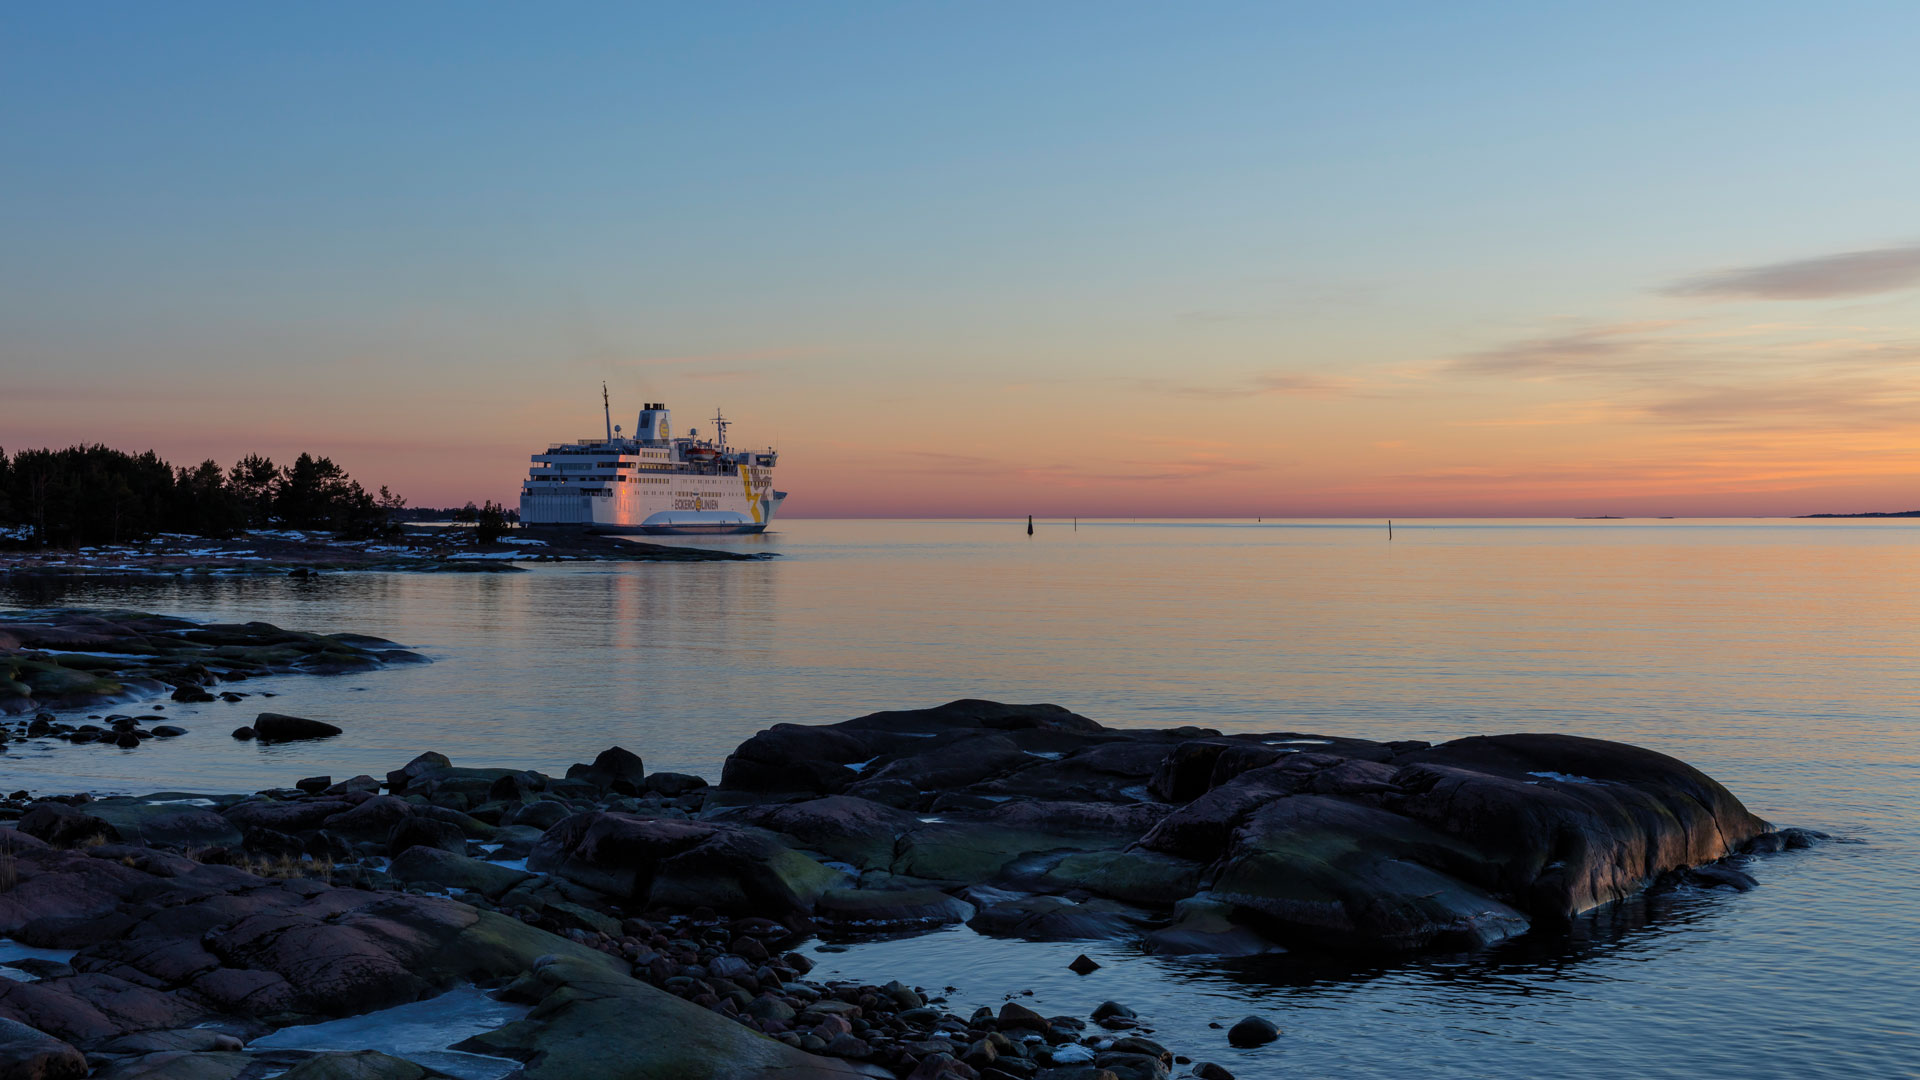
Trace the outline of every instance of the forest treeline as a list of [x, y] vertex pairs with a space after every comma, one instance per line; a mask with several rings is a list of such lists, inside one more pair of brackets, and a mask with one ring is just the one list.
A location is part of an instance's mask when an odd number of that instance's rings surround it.
[[31, 544], [63, 547], [139, 540], [164, 532], [224, 538], [250, 528], [286, 528], [327, 531], [351, 540], [381, 535], [393, 528], [392, 517], [406, 502], [383, 487], [371, 495], [329, 458], [304, 453], [284, 468], [263, 456], [249, 455], [227, 469], [210, 459], [194, 467], [174, 467], [151, 451], [133, 455], [101, 445], [82, 445], [59, 450], [24, 450], [10, 457], [0, 448], [0, 527]]

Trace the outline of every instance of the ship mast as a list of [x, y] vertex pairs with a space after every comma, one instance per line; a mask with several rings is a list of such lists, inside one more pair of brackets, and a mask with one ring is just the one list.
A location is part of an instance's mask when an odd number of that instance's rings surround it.
[[714, 421], [717, 435], [716, 446], [722, 450], [726, 449], [726, 429], [730, 422], [726, 420], [717, 406]]
[[603, 380], [603, 410], [606, 427], [606, 441], [610, 444], [613, 440], [613, 434], [610, 416], [610, 401], [606, 384]]

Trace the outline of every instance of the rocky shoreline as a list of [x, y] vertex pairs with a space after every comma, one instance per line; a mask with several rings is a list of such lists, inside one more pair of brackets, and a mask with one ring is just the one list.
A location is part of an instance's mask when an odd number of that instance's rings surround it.
[[249, 695], [234, 691], [215, 691], [217, 684], [276, 674], [343, 674], [400, 664], [425, 663], [428, 659], [385, 639], [359, 634], [319, 634], [283, 629], [270, 623], [210, 624], [148, 613], [86, 609], [45, 608], [0, 613], [0, 716], [33, 716], [32, 722], [15, 725], [14, 738], [60, 737], [75, 742], [101, 741], [134, 746], [140, 739], [168, 734], [121, 721], [161, 722], [162, 716], [98, 718], [109, 725], [65, 723], [56, 718], [55, 710], [81, 710], [169, 697], [176, 702], [236, 701]]
[[[245, 1048], [275, 1029], [391, 1008], [473, 984], [526, 1012], [457, 1046], [506, 1075], [545, 1078], [895, 1077], [916, 1080], [1151, 1080], [1232, 1075], [1206, 1057], [1285, 1037], [1258, 1016], [1233, 1026], [1214, 1047], [1163, 1047], [1125, 1004], [1108, 1001], [1086, 1017], [1044, 1016], [1017, 1003], [967, 1011], [926, 987], [813, 981], [797, 945], [809, 935], [901, 934], [964, 922], [982, 934], [1044, 940], [1128, 940], [1159, 954], [1365, 953], [1471, 948], [1565, 923], [1616, 900], [1682, 883], [1746, 889], [1749, 854], [1810, 845], [1819, 834], [1770, 827], [1699, 770], [1639, 747], [1557, 735], [1484, 736], [1435, 745], [1277, 733], [1112, 729], [1056, 706], [967, 701], [819, 726], [777, 725], [740, 745], [719, 781], [646, 770], [640, 757], [616, 747], [555, 777], [527, 770], [461, 767], [431, 751], [383, 777], [317, 778], [249, 795], [11, 798], [1, 804], [0, 970], [1, 1076], [214, 1079], [263, 1077], [413, 1079], [442, 1074], [400, 1058]], [[12, 945], [72, 954], [5, 959]]]
[[396, 537], [348, 542], [319, 531], [253, 530], [224, 540], [168, 533], [146, 542], [64, 549], [0, 549], [0, 581], [132, 579], [162, 577], [275, 575], [301, 577], [348, 571], [422, 572], [518, 572], [526, 568], [515, 564], [590, 561], [686, 562], [757, 561], [774, 557], [769, 553], [743, 553], [710, 548], [665, 545], [557, 528], [513, 530], [493, 542], [480, 543], [471, 528], [405, 525]]

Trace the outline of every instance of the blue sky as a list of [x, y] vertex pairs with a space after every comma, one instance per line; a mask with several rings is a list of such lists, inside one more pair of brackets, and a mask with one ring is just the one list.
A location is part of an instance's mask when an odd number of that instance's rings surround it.
[[[1703, 274], [1905, 248], [1916, 240], [1919, 9], [1911, 5], [1107, 5], [12, 5], [0, 10], [0, 362], [30, 414], [9, 416], [0, 446], [101, 439], [193, 458], [334, 442], [351, 468], [433, 502], [509, 494], [530, 445], [590, 430], [601, 378], [623, 399], [723, 400], [761, 438], [777, 437], [816, 512], [991, 512], [998, 492], [1106, 512], [1356, 511], [1552, 512], [1589, 506], [1793, 511], [1827, 498], [1888, 498], [1913, 476], [1885, 464], [1916, 432], [1888, 427], [1846, 468], [1740, 467], [1741, 447], [1779, 448], [1777, 410], [1686, 428], [1661, 409], [1656, 381], [1576, 380], [1462, 360], [1538, 342], [1638, 334], [1680, 385], [1784, 393], [1834, 373], [1793, 359], [1862, 342], [1885, 358], [1914, 340], [1912, 293], [1902, 285], [1810, 300], [1675, 294]], [[1628, 478], [1679, 455], [1693, 472], [1567, 496], [1566, 482], [1523, 478], [1598, 460]], [[880, 495], [845, 486], [870, 437], [903, 451]], [[1702, 333], [1760, 356], [1750, 385], [1722, 368], [1700, 375]], [[1805, 448], [1858, 425], [1858, 394], [1794, 429]], [[1395, 440], [1424, 449], [1412, 463], [1379, 448]], [[1089, 453], [1125, 469], [1064, 468]]]

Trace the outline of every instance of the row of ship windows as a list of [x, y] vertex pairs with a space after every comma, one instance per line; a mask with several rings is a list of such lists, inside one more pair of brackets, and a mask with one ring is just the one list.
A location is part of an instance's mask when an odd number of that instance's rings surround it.
[[573, 473], [582, 469], [666, 469], [666, 465], [650, 465], [645, 461], [534, 461], [534, 469], [550, 469], [559, 473]]
[[[589, 477], [573, 478], [578, 482], [586, 482], [601, 483], [606, 482], [668, 484], [673, 482], [667, 478], [611, 476], [607, 477]], [[530, 478], [529, 483], [550, 486], [566, 485], [569, 481], [564, 478]], [[694, 496], [711, 495], [711, 491], [688, 490], [674, 493], [679, 495]], [[583, 489], [588, 493], [592, 493], [594, 489]]]
[[640, 477], [587, 475], [572, 477], [531, 477], [530, 482], [536, 483], [557, 484], [595, 482], [608, 482], [668, 484], [673, 481], [666, 477]]

